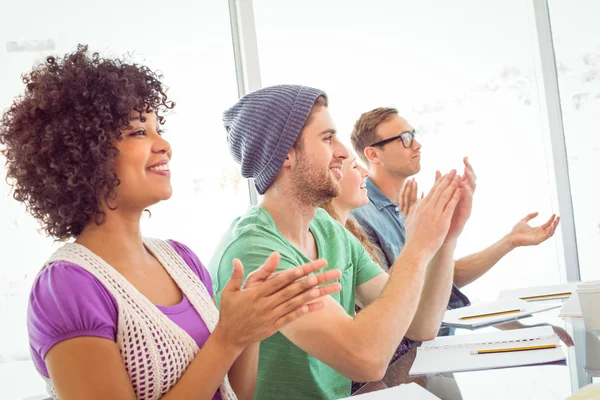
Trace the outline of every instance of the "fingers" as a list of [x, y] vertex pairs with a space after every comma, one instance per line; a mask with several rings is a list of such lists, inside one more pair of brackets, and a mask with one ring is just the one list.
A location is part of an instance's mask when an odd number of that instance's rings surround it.
[[[277, 274], [271, 279], [267, 280], [261, 287], [261, 293], [265, 296], [269, 296], [292, 283], [302, 277], [306, 276], [311, 273], [324, 268], [327, 264], [326, 260], [322, 259], [319, 259], [298, 267], [292, 268]], [[315, 278], [315, 282], [312, 286], [319, 284], [317, 277], [311, 276], [302, 281], [310, 281], [304, 284], [309, 284], [312, 282], [312, 278]]]
[[464, 158], [465, 167], [461, 184], [461, 188], [468, 188], [470, 192], [474, 192], [476, 185], [476, 176], [474, 171], [471, 165], [468, 161], [467, 157]]
[[418, 186], [417, 182], [413, 179], [412, 181], [411, 188], [410, 197], [410, 201], [409, 208], [416, 202], [418, 193]]
[[[320, 288], [314, 288], [326, 282], [335, 280], [341, 277], [341, 270], [330, 270], [292, 283], [270, 296], [269, 300], [271, 303], [273, 308], [278, 308], [281, 304], [285, 304], [294, 299], [300, 296], [310, 296], [303, 301], [309, 301], [328, 293], [326, 287]], [[310, 292], [314, 292], [316, 295], [311, 297]], [[323, 289], [323, 293], [321, 293], [321, 289]], [[287, 311], [288, 313], [291, 309]]]
[[281, 324], [284, 325], [309, 312], [313, 312], [323, 308], [325, 304], [322, 299], [323, 297], [341, 290], [341, 285], [336, 282], [320, 288], [314, 288], [299, 295], [278, 306], [274, 311], [276, 317], [280, 316], [275, 325]]
[[553, 236], [560, 220], [560, 217], [556, 217], [551, 226], [546, 229], [545, 232], [545, 240]]
[[408, 193], [411, 187], [410, 180], [407, 179], [403, 184], [401, 189], [400, 198], [401, 202], [400, 207], [402, 212], [406, 215], [408, 211], [408, 197], [409, 197]]
[[538, 216], [539, 213], [538, 212], [534, 212], [529, 214], [525, 217], [521, 220], [526, 223]]
[[417, 210], [421, 207], [419, 206], [423, 203], [423, 199], [421, 198], [422, 199], [417, 199], [413, 205], [410, 208], [407, 215], [405, 213], [406, 221], [410, 221], [418, 211]]
[[553, 214], [548, 221], [541, 226], [541, 228], [545, 230], [552, 226], [553, 223], [556, 216], [557, 215]]
[[446, 205], [444, 211], [443, 209], [443, 214], [444, 218], [451, 218], [460, 200], [461, 194], [461, 188], [456, 188], [450, 200]]
[[309, 305], [306, 304], [289, 313], [285, 315], [280, 318], [275, 322], [274, 327], [277, 331], [302, 316], [310, 312], [318, 310], [324, 307], [324, 301], [318, 301]]
[[439, 179], [441, 179], [442, 176], [440, 171], [438, 170], [436, 170], [435, 179], [436, 183]]
[[409, 180], [406, 180], [402, 187], [401, 198], [401, 202], [400, 207], [402, 212], [405, 216], [409, 214], [411, 208], [416, 201], [417, 197], [418, 187], [417, 182], [413, 179]]
[[437, 204], [440, 194], [449, 185], [456, 175], [456, 170], [452, 170], [450, 173], [445, 175], [441, 178], [436, 181], [430, 191], [427, 195], [424, 200], [426, 202], [430, 201], [434, 201], [434, 204]]
[[233, 268], [231, 276], [229, 281], [225, 287], [223, 291], [239, 291], [241, 288], [244, 273], [243, 266], [239, 259], [233, 259]]
[[472, 166], [466, 155], [463, 159], [463, 160], [465, 167], [465, 173], [467, 170], [474, 171]]
[[276, 269], [279, 263], [280, 259], [280, 254], [273, 251], [262, 266], [250, 274], [249, 273], [248, 277], [246, 281], [246, 286], [256, 283], [264, 281], [270, 278]]
[[[455, 173], [453, 174], [451, 173], [446, 176], [440, 180], [440, 185], [437, 190], [436, 196], [437, 200], [434, 203], [436, 207], [440, 207], [443, 211], [449, 202], [460, 184], [460, 176]], [[452, 176], [452, 178], [449, 177]]]

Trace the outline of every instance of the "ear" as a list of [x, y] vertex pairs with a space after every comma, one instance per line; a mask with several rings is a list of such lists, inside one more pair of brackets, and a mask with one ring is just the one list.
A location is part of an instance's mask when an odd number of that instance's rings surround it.
[[376, 149], [372, 147], [368, 147], [364, 149], [364, 154], [367, 159], [369, 162], [369, 164], [378, 164], [380, 161], [378, 155], [378, 153]]
[[295, 162], [296, 150], [295, 148], [292, 148], [288, 153], [282, 167], [291, 167], [294, 163]]

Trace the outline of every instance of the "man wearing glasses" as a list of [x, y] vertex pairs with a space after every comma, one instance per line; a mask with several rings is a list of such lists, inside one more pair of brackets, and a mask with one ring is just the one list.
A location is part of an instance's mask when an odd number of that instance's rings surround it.
[[[352, 214], [367, 233], [372, 242], [381, 250], [380, 257], [388, 268], [397, 257], [405, 243], [405, 215], [410, 207], [416, 200], [417, 186], [415, 181], [407, 179], [420, 171], [420, 153], [421, 145], [416, 137], [415, 129], [393, 108], [378, 108], [362, 114], [356, 123], [351, 136], [351, 141], [355, 151], [369, 169], [366, 187], [368, 191], [369, 204], [354, 210]], [[553, 215], [544, 225], [535, 228], [528, 225], [528, 221], [535, 217], [538, 213], [533, 213], [520, 220], [509, 234], [491, 246], [482, 251], [455, 261], [454, 281], [449, 302], [448, 309], [463, 307], [470, 304], [469, 299], [458, 289], [477, 279], [489, 270], [505, 255], [516, 247], [540, 244], [554, 234], [559, 218]], [[465, 168], [463, 176], [462, 193], [472, 199], [476, 178], [472, 167], [465, 156], [464, 160]], [[447, 335], [451, 333], [448, 327], [441, 327], [439, 335]], [[505, 329], [515, 328], [519, 326], [506, 325]]]

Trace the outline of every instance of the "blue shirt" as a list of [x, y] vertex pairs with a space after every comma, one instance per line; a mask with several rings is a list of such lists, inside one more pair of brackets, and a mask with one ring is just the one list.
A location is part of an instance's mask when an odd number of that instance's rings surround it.
[[[406, 241], [405, 226], [405, 217], [400, 210], [398, 205], [390, 200], [371, 180], [367, 178], [366, 185], [368, 192], [369, 203], [364, 206], [352, 211], [352, 215], [366, 232], [369, 238], [378, 248], [378, 252], [381, 260], [387, 270], [392, 265], [401, 251]], [[448, 309], [454, 309], [470, 305], [469, 299], [453, 284]], [[442, 326], [438, 335], [446, 335], [451, 334], [451, 330], [446, 327]]]

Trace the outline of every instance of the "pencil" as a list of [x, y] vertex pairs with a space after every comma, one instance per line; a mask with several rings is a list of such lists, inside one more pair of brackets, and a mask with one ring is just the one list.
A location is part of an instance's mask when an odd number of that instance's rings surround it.
[[465, 320], [481, 318], [496, 316], [509, 314], [521, 312], [523, 310], [517, 309], [513, 309], [515, 310], [510, 310], [506, 311], [491, 313], [474, 315], [470, 316], [460, 317], [459, 320]]
[[558, 346], [555, 344], [550, 344], [548, 345], [541, 345], [522, 347], [504, 348], [494, 349], [490, 349], [473, 351], [471, 354], [475, 355], [476, 354], [487, 354], [492, 353], [511, 352], [546, 349], [555, 348]]
[[573, 293], [569, 292], [565, 292], [563, 293], [559, 293], [543, 295], [530, 296], [526, 297], [521, 297], [520, 299], [525, 301], [549, 298], [558, 297], [569, 296]]

